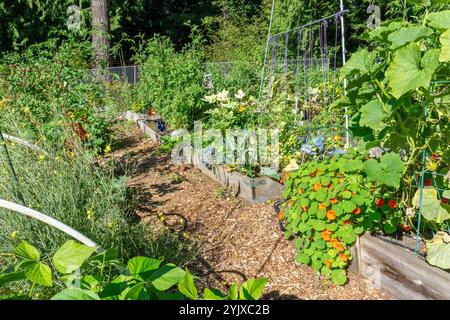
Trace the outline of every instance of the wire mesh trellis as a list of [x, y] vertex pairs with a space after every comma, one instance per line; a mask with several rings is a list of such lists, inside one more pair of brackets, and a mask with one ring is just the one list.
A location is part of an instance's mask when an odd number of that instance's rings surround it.
[[[337, 13], [299, 27], [269, 36], [267, 42], [266, 56], [261, 78], [259, 99], [263, 106], [263, 111], [282, 111], [292, 112], [304, 122], [311, 124], [312, 120], [324, 107], [333, 103], [339, 94], [344, 93], [344, 88], [337, 75], [339, 68], [344, 64], [345, 50], [342, 26], [343, 13], [346, 11], [342, 10]], [[329, 126], [338, 125], [334, 116], [330, 115]]]
[[[435, 189], [437, 200], [445, 204], [449, 202], [450, 194], [446, 194], [450, 189], [450, 174], [437, 172], [433, 165], [433, 161], [436, 155], [430, 154], [427, 150], [423, 150], [420, 171], [414, 172], [414, 181], [419, 190], [419, 206], [416, 233], [416, 243], [415, 254], [418, 254], [419, 250], [419, 246], [421, 238], [421, 234], [425, 232], [425, 225], [423, 222], [423, 210], [424, 190], [427, 188]], [[438, 85], [446, 85], [450, 84], [450, 81], [435, 81], [430, 84], [430, 90], [432, 94]], [[444, 225], [445, 230], [450, 233], [450, 225], [448, 221]], [[450, 101], [441, 100], [440, 103], [445, 104], [450, 106]], [[428, 118], [429, 111], [427, 107], [425, 110], [425, 118]], [[446, 183], [449, 187], [445, 187]]]

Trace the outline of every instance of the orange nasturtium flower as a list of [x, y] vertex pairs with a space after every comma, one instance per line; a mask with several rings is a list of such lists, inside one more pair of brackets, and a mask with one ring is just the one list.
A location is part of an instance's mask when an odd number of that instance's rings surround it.
[[299, 190], [299, 194], [302, 195], [304, 194], [304, 190], [300, 188]]
[[358, 215], [361, 213], [361, 209], [358, 207], [354, 209], [353, 214]]
[[340, 258], [343, 262], [347, 262], [349, 259], [349, 257], [345, 254], [340, 254], [339, 258], [340, 256]]
[[317, 191], [321, 189], [322, 188], [322, 184], [318, 182], [318, 183], [315, 184], [313, 188], [315, 192], [316, 191]]
[[339, 200], [338, 202], [338, 199], [334, 198], [330, 200], [331, 204], [338, 204]]
[[308, 211], [308, 207], [306, 206], [302, 206], [302, 210], [303, 212], [307, 212]]
[[294, 205], [294, 201], [290, 200], [288, 203], [288, 206], [291, 207]]
[[280, 221], [284, 220], [284, 212], [282, 211], [281, 210], [278, 217]]
[[332, 232], [327, 230], [323, 230], [325, 231], [322, 231], [322, 239], [325, 241], [330, 241]]
[[330, 209], [327, 213], [327, 219], [331, 221], [337, 220], [336, 219], [336, 215], [335, 211], [331, 210]]
[[325, 262], [325, 265], [328, 267], [326, 268], [330, 268], [332, 263], [333, 262], [329, 259], [328, 258]]
[[327, 208], [327, 205], [325, 203], [321, 203], [320, 205], [319, 203], [319, 209], [324, 210], [328, 209]]

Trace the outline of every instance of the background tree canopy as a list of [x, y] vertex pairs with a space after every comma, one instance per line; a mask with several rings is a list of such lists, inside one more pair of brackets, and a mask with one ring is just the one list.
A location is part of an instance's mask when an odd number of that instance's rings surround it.
[[[258, 30], [252, 37], [259, 44], [265, 41], [272, 0], [127, 0], [110, 0], [110, 10], [109, 14], [112, 44], [119, 42], [124, 33], [132, 38], [141, 33], [148, 39], [155, 34], [168, 35], [179, 49], [190, 41], [191, 25], [204, 25], [206, 38], [215, 40], [222, 39], [226, 42], [239, 40], [242, 36]], [[50, 30], [67, 30], [66, 23], [68, 17], [67, 8], [71, 5], [76, 5], [82, 8], [83, 24], [86, 30], [90, 29], [90, 0], [11, 0], [0, 4], [0, 51], [7, 51], [24, 49], [31, 44], [47, 40]], [[401, 0], [390, 1], [386, 0], [345, 0], [345, 6], [349, 11], [346, 15], [346, 24], [348, 39], [348, 51], [354, 51], [357, 47], [357, 38], [367, 27], [367, 7], [372, 4], [380, 5], [382, 13], [382, 20], [400, 17], [415, 17], [420, 11], [420, 7], [405, 6], [405, 1]], [[316, 1], [312, 0], [275, 0], [274, 32], [285, 30], [339, 11], [339, 0]], [[129, 48], [124, 47], [126, 57]]]

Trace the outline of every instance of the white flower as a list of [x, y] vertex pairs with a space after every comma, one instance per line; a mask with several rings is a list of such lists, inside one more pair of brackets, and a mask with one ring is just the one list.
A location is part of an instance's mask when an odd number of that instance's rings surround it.
[[203, 100], [211, 104], [215, 103], [218, 100], [216, 95], [211, 95], [209, 96], [205, 96]]
[[235, 97], [240, 100], [241, 100], [246, 96], [244, 92], [240, 89], [239, 89], [237, 93], [236, 95], [235, 93]]
[[222, 102], [228, 101], [229, 97], [228, 94], [229, 96], [229, 91], [225, 90], [221, 91], [223, 92], [218, 93], [216, 97], [217, 97], [217, 101]]

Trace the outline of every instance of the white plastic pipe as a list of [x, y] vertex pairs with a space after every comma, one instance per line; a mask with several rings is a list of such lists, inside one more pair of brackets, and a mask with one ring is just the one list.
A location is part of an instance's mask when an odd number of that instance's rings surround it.
[[15, 203], [0, 199], [0, 208], [4, 208], [33, 218], [38, 220], [58, 229], [67, 234], [71, 236], [75, 239], [88, 246], [97, 248], [98, 246], [96, 243], [79, 232], [75, 230], [61, 222], [53, 218], [34, 210]]
[[2, 133], [3, 136], [5, 140], [8, 140], [25, 146], [30, 148], [34, 150], [46, 154], [44, 155], [48, 155], [47, 152], [43, 150], [37, 146], [27, 141], [20, 138], [15, 137], [7, 134], [6, 133]]

